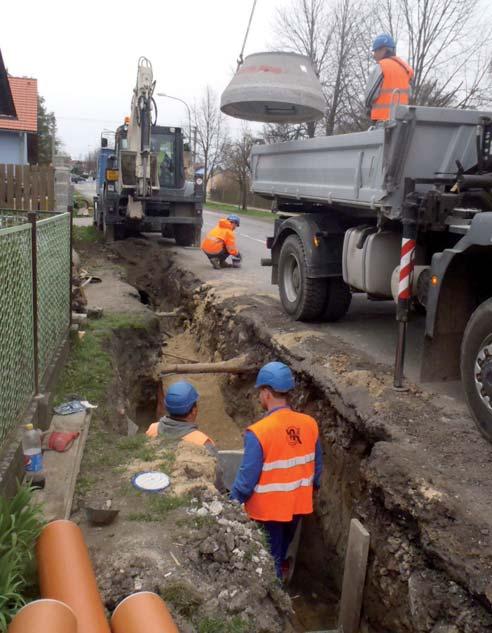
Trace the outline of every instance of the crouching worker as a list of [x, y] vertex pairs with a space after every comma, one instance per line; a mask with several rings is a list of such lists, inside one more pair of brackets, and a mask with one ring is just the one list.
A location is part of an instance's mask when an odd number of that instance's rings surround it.
[[289, 407], [288, 396], [295, 386], [294, 377], [289, 367], [279, 362], [270, 362], [259, 371], [255, 386], [259, 391], [260, 404], [267, 413], [262, 419], [247, 428], [244, 440], [244, 457], [231, 491], [231, 498], [243, 503], [248, 516], [263, 526], [267, 534], [278, 577], [288, 576], [287, 551], [296, 531], [300, 518], [313, 512], [313, 490], [319, 488], [322, 469], [322, 451], [317, 423], [312, 417], [294, 411]]
[[233, 263], [237, 263], [241, 261], [241, 257], [236, 245], [234, 233], [235, 229], [241, 224], [238, 215], [232, 214], [225, 219], [221, 219], [217, 225], [208, 233], [202, 243], [201, 248], [208, 258], [215, 269], [226, 268], [232, 265], [225, 261], [231, 255]]

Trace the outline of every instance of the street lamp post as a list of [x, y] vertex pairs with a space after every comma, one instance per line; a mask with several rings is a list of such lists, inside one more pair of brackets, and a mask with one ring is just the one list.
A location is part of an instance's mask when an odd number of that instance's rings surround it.
[[[186, 101], [180, 98], [163, 93], [157, 93], [157, 96], [169, 98], [181, 102], [186, 108], [188, 113], [189, 133], [189, 141], [191, 147], [192, 140], [191, 131], [192, 133], [191, 118], [191, 111], [189, 106]], [[195, 142], [193, 142], [192, 158], [193, 166], [196, 159], [196, 151]]]

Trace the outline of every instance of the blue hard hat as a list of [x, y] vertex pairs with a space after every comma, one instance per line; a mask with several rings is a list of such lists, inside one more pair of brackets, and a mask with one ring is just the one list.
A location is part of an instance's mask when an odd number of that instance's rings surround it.
[[239, 228], [240, 224], [240, 219], [238, 215], [234, 214], [230, 214], [227, 218], [228, 221], [232, 223], [235, 223]]
[[274, 390], [282, 393], [290, 391], [295, 387], [295, 382], [293, 374], [290, 368], [282, 362], [274, 361], [267, 364], [261, 368], [257, 376], [255, 387], [258, 388], [266, 386], [270, 387]]
[[179, 381], [169, 386], [166, 393], [164, 401], [166, 408], [171, 415], [187, 415], [199, 399], [199, 395], [195, 388], [189, 383], [185, 381]]
[[384, 33], [377, 36], [373, 41], [372, 50], [375, 51], [383, 47], [386, 47], [392, 49], [396, 49], [396, 43], [393, 37], [390, 34]]

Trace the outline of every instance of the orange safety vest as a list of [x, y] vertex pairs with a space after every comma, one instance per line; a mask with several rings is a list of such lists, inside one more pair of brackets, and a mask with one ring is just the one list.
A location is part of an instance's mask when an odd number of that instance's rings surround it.
[[[385, 121], [390, 119], [390, 110], [393, 103], [405, 105], [409, 103], [410, 87], [410, 82], [414, 72], [412, 68], [403, 60], [395, 56], [383, 59], [379, 62], [383, 75], [383, 80], [379, 96], [373, 103], [371, 113], [371, 120], [376, 121]], [[399, 92], [394, 93], [395, 89]]]
[[213, 228], [206, 236], [201, 245], [201, 249], [208, 255], [219, 255], [225, 248], [230, 255], [235, 256], [240, 252], [237, 250], [232, 223], [225, 219], [221, 219], [216, 227]]
[[307, 415], [295, 412], [287, 408], [281, 408], [249, 427], [250, 431], [256, 436], [263, 450], [263, 465], [261, 475], [252, 495], [245, 503], [246, 512], [251, 519], [262, 521], [275, 521], [286, 522], [291, 521], [294, 515], [305, 515], [313, 512], [313, 483], [315, 468], [315, 457], [316, 443], [319, 435], [318, 426], [315, 420]]
[[[208, 443], [214, 445], [214, 442], [207, 435], [202, 432], [198, 430], [194, 430], [180, 438], [183, 440], [194, 444], [203, 446]], [[159, 421], [150, 425], [146, 432], [146, 435], [151, 438], [154, 438], [158, 436]]]

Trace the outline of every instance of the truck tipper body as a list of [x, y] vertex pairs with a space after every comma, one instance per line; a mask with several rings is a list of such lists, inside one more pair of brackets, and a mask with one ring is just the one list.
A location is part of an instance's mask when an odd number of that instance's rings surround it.
[[263, 262], [272, 266], [272, 282], [279, 285], [280, 297], [285, 310], [298, 320], [339, 320], [348, 311], [352, 293], [364, 293], [372, 300], [396, 300], [398, 322], [405, 324], [411, 309], [425, 310], [426, 318], [422, 379], [428, 381], [461, 379], [470, 409], [482, 433], [492, 440], [492, 175], [492, 112], [485, 112], [397, 105], [389, 122], [365, 132], [254, 146], [251, 157], [252, 191], [272, 200], [277, 216], [274, 235], [267, 240], [272, 258]]

